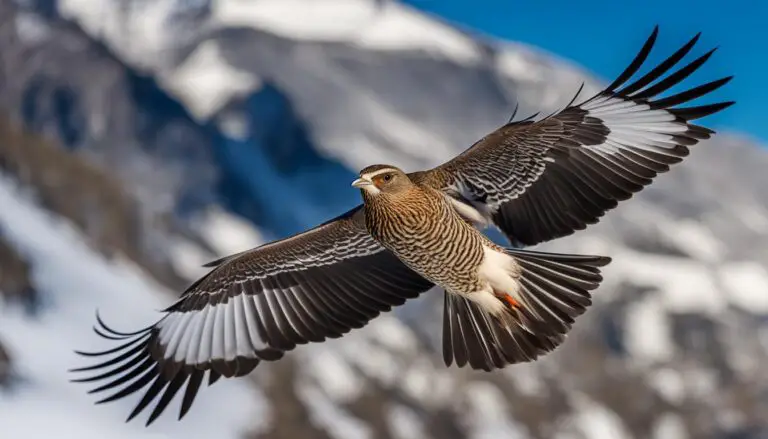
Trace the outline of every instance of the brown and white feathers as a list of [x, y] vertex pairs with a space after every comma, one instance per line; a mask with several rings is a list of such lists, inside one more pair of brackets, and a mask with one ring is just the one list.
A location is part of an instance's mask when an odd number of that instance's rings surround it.
[[[275, 361], [298, 345], [338, 337], [433, 287], [433, 283], [414, 271], [370, 235], [361, 206], [301, 234], [216, 261], [209, 273], [189, 287], [153, 326], [131, 333], [119, 333], [98, 320], [97, 333], [119, 345], [105, 352], [81, 353], [100, 362], [75, 370], [86, 375], [76, 381], [95, 383], [94, 393], [111, 392], [99, 402], [106, 402], [141, 392], [142, 397], [128, 419], [149, 408], [148, 425], [159, 416], [178, 393], [183, 393], [179, 418], [189, 411], [206, 374], [210, 385], [220, 378], [245, 375], [263, 361]], [[407, 174], [410, 182], [443, 193], [459, 214], [472, 224], [493, 224], [515, 245], [532, 245], [573, 233], [599, 221], [601, 216], [651, 183], [654, 178], [688, 156], [690, 148], [714, 132], [691, 122], [727, 108], [732, 102], [689, 104], [724, 85], [731, 77], [720, 79], [661, 97], [701, 67], [711, 57], [713, 50], [676, 68], [697, 42], [697, 36], [655, 67], [631, 81], [644, 64], [659, 33], [656, 29], [624, 72], [600, 93], [541, 120], [526, 119], [505, 124], [447, 163], [430, 170]], [[525, 271], [519, 279], [529, 298], [518, 315], [521, 327], [531, 330], [507, 337], [465, 297], [446, 294], [443, 350], [446, 362], [488, 370], [518, 361], [528, 361], [558, 345], [574, 319], [590, 305], [589, 293], [600, 281], [599, 269], [606, 259], [583, 256], [544, 254], [507, 249]]]

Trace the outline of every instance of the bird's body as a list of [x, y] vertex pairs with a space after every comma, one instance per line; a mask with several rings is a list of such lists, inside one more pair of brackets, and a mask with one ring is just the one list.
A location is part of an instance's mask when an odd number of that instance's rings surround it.
[[[520, 248], [563, 237], [596, 223], [608, 211], [652, 183], [653, 179], [687, 157], [690, 147], [715, 133], [690, 121], [724, 110], [733, 102], [682, 106], [723, 86], [731, 77], [719, 79], [664, 97], [659, 97], [702, 66], [712, 51], [673, 71], [696, 43], [698, 35], [650, 71], [630, 82], [647, 58], [659, 32], [656, 28], [636, 57], [610, 86], [579, 104], [570, 103], [561, 111], [534, 122], [533, 117], [506, 123], [451, 160], [432, 169], [407, 174], [391, 164], [365, 167], [352, 185], [361, 189], [364, 204], [308, 231], [209, 263], [211, 271], [191, 285], [154, 325], [128, 334], [112, 330], [98, 318], [97, 334], [122, 344], [110, 350], [82, 355], [109, 359], [75, 371], [95, 374], [75, 381], [87, 382], [108, 381], [91, 392], [122, 388], [99, 402], [114, 401], [148, 387], [129, 420], [157, 401], [147, 423], [153, 422], [184, 386], [180, 418], [189, 411], [207, 372], [209, 385], [223, 377], [244, 376], [264, 361], [276, 361], [300, 344], [337, 338], [436, 286], [444, 290], [443, 321], [443, 357], [446, 364], [488, 371], [535, 359], [561, 345], [576, 319], [591, 305], [591, 293], [602, 281], [601, 268], [611, 261], [607, 257], [536, 252]], [[490, 224], [498, 228], [516, 248], [497, 245], [479, 231]]]
[[[483, 289], [484, 283], [479, 276], [479, 267], [484, 258], [484, 249], [497, 246], [459, 216], [447, 199], [442, 193], [431, 188], [413, 183], [409, 181], [404, 191], [393, 193], [383, 193], [374, 197], [363, 190], [366, 228], [373, 238], [393, 253], [408, 266], [432, 282], [455, 294], [467, 294]], [[401, 178], [408, 178], [400, 171]]]
[[387, 165], [375, 165], [360, 172], [364, 180], [373, 180], [383, 174], [393, 175], [402, 180], [399, 191], [362, 190], [366, 229], [381, 245], [391, 251], [407, 266], [450, 294], [461, 296], [478, 303], [495, 317], [502, 320], [509, 311], [509, 303], [520, 303], [518, 279], [521, 270], [513, 257], [505, 253], [504, 249], [490, 240], [461, 215], [447, 195], [407, 175], [396, 167]]
[[[392, 165], [373, 165], [364, 169], [353, 185], [360, 188], [364, 202], [365, 226], [369, 234], [407, 266], [446, 292], [446, 315], [453, 314], [465, 324], [482, 324], [489, 333], [485, 335], [499, 345], [496, 360], [485, 354], [486, 368], [495, 363], [516, 362], [549, 351], [561, 341], [571, 317], [580, 314], [590, 302], [587, 291], [596, 287], [600, 279], [596, 268], [607, 264], [611, 259], [603, 257], [546, 254], [506, 249], [494, 243], [472, 225], [472, 218], [480, 213], [466, 215], [468, 207], [460, 210], [450, 196], [434, 188], [418, 174], [408, 175]], [[521, 257], [545, 271], [536, 279], [517, 262]], [[468, 311], [473, 307], [467, 300], [475, 304], [484, 315], [482, 323], [475, 321]], [[461, 321], [445, 330], [455, 333], [447, 337], [453, 345], [455, 336], [462, 336]], [[562, 290], [586, 300], [583, 304], [562, 295]], [[553, 256], [574, 258], [566, 263], [548, 260]], [[539, 292], [522, 284], [526, 279], [537, 285]], [[561, 307], [567, 316], [558, 316], [554, 308]], [[567, 285], [567, 281], [580, 281], [580, 286]], [[446, 353], [453, 352], [454, 346], [446, 347]], [[564, 270], [577, 270], [564, 276]], [[515, 337], [531, 338], [525, 342]], [[562, 306], [553, 304], [552, 300], [559, 301]], [[571, 262], [585, 266], [569, 266]]]

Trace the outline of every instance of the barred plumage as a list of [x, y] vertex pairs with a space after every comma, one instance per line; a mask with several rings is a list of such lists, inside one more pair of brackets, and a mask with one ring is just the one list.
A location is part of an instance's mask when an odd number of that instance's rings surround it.
[[441, 193], [428, 187], [421, 188], [411, 184], [406, 175], [398, 170], [398, 178], [405, 179], [408, 186], [401, 192], [371, 196], [364, 192], [366, 220], [366, 227], [370, 234], [386, 248], [391, 251], [409, 267], [434, 283], [450, 291], [458, 292], [478, 290], [481, 286], [472, 271], [483, 260], [483, 243], [493, 244], [459, 216]]
[[74, 370], [89, 373], [78, 382], [102, 382], [92, 392], [115, 391], [98, 402], [106, 402], [144, 391], [129, 420], [155, 403], [146, 424], [155, 421], [185, 384], [179, 418], [188, 413], [207, 373], [209, 385], [223, 377], [244, 376], [263, 361], [275, 361], [300, 344], [336, 338], [437, 285], [445, 289], [443, 351], [445, 363], [488, 370], [523, 361], [530, 361], [560, 345], [574, 322], [591, 305], [591, 293], [603, 280], [599, 270], [611, 260], [607, 257], [554, 254], [499, 247], [474, 228], [496, 225], [514, 245], [530, 245], [567, 235], [597, 222], [601, 216], [651, 183], [653, 179], [687, 156], [690, 148], [714, 132], [690, 121], [721, 111], [733, 102], [680, 107], [721, 87], [732, 78], [723, 78], [662, 98], [658, 97], [699, 69], [712, 56], [712, 50], [675, 71], [671, 70], [693, 49], [699, 35], [635, 81], [629, 81], [644, 64], [659, 32], [656, 28], [635, 58], [608, 88], [576, 105], [577, 95], [565, 109], [537, 121], [533, 117], [505, 124], [447, 163], [433, 169], [406, 174], [391, 165], [376, 165], [364, 169], [354, 184], [363, 190], [365, 204], [301, 234], [212, 262], [211, 271], [189, 287], [155, 324], [134, 333], [121, 333], [109, 328], [97, 317], [97, 335], [121, 343], [113, 349], [81, 355], [106, 358], [99, 363]]
[[445, 290], [444, 352], [446, 364], [456, 363], [461, 366], [468, 362], [473, 368], [488, 370], [508, 364], [535, 359], [539, 355], [553, 349], [561, 343], [575, 316], [581, 314], [591, 302], [589, 293], [602, 279], [597, 268], [606, 265], [611, 259], [604, 257], [547, 254], [502, 248], [488, 239], [457, 211], [449, 195], [412, 179], [399, 169], [388, 165], [374, 165], [363, 170], [353, 185], [362, 189], [367, 230], [371, 236], [392, 252], [409, 267]]

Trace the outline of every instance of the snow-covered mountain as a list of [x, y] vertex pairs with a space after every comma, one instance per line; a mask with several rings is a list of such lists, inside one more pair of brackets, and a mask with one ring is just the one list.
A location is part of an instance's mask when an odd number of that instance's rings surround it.
[[[150, 428], [121, 422], [136, 399], [96, 407], [82, 385], [68, 383], [66, 370], [79, 364], [71, 349], [96, 350], [99, 339], [90, 332], [95, 307], [119, 329], [141, 327], [186, 283], [203, 272], [202, 262], [316, 225], [359, 202], [349, 183], [358, 169], [375, 162], [391, 162], [409, 170], [439, 164], [503, 122], [518, 103], [519, 113], [550, 112], [568, 102], [584, 79], [591, 94], [601, 82], [576, 66], [523, 45], [486, 39], [455, 28], [397, 2], [366, 0], [0, 0], [0, 185], [0, 366], [0, 429], [3, 438], [56, 436], [335, 438], [756, 438], [768, 436], [768, 372], [762, 366], [768, 358], [768, 175], [768, 154], [749, 140], [726, 132], [699, 146], [687, 161], [587, 231], [543, 246], [549, 249], [607, 254], [614, 258], [592, 308], [578, 321], [566, 344], [537, 363], [515, 366], [493, 374], [444, 367], [439, 354], [440, 296], [432, 293], [336, 341], [298, 348], [279, 363], [260, 366], [251, 376], [207, 389], [182, 423], [169, 416]], [[617, 59], [617, 72], [629, 59]]]

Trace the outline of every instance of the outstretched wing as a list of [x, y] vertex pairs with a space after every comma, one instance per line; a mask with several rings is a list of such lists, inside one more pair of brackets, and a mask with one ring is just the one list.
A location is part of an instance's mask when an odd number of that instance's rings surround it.
[[106, 357], [98, 364], [73, 370], [91, 374], [78, 382], [107, 381], [90, 392], [100, 392], [125, 386], [99, 403], [123, 398], [149, 386], [141, 400], [129, 416], [129, 421], [159, 397], [146, 425], [153, 423], [186, 382], [179, 418], [184, 416], [192, 404], [207, 370], [210, 385], [221, 377], [243, 376], [254, 369], [260, 362], [277, 360], [298, 345], [342, 336], [353, 328], [360, 328], [378, 315], [431, 288], [432, 284], [410, 269], [372, 239], [365, 230], [362, 209], [358, 207], [338, 218], [299, 235], [214, 262], [215, 268], [187, 289], [178, 301], [165, 310], [165, 316], [152, 326], [133, 333], [121, 333], [109, 328], [99, 318], [96, 332], [102, 337], [121, 342], [119, 346], [103, 352], [81, 354], [90, 357]]
[[515, 245], [531, 245], [567, 235], [598, 222], [604, 213], [649, 185], [658, 174], [666, 172], [690, 153], [688, 148], [714, 133], [711, 129], [691, 124], [693, 120], [718, 112], [734, 103], [727, 102], [685, 107], [680, 106], [720, 88], [732, 78], [726, 77], [662, 98], [658, 96], [680, 83], [705, 63], [715, 50], [710, 51], [675, 71], [673, 67], [687, 55], [698, 40], [699, 34], [665, 60], [635, 81], [625, 85], [639, 70], [646, 60], [657, 38], [659, 28], [655, 28], [637, 56], [618, 78], [602, 92], [577, 105], [569, 105], [561, 112], [535, 122], [528, 120], [511, 122], [486, 136], [456, 158], [432, 170], [416, 174], [414, 178], [448, 193], [458, 200], [475, 208], [499, 227]]

